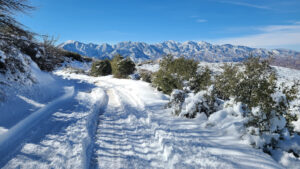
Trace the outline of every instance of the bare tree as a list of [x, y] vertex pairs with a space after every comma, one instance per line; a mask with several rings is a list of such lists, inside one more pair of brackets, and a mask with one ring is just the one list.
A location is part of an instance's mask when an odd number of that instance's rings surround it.
[[26, 39], [30, 39], [33, 37], [33, 33], [30, 32], [24, 29], [24, 26], [15, 19], [14, 16], [17, 12], [26, 13], [34, 9], [28, 2], [27, 0], [0, 0], [0, 39], [2, 39], [9, 43], [12, 43], [22, 37], [25, 37]]
[[29, 10], [35, 9], [34, 8], [34, 7], [30, 5], [29, 5], [27, 0], [0, 0], [0, 11], [1, 13], [14, 14], [16, 12], [20, 12], [25, 13]]

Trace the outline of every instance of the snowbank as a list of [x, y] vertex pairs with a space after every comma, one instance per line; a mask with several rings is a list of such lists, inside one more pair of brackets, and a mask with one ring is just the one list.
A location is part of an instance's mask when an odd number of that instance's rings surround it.
[[[106, 93], [100, 88], [95, 87], [93, 84], [88, 84], [78, 80], [65, 80], [55, 76], [55, 81], [64, 86], [72, 86], [66, 91], [65, 95], [51, 102], [46, 104], [36, 112], [33, 113], [19, 123], [15, 125], [2, 135], [0, 143], [0, 166], [7, 168], [58, 168], [62, 167], [69, 168], [88, 168], [90, 162], [94, 144], [94, 138], [95, 132], [98, 122], [98, 117], [100, 113], [104, 111], [107, 101]], [[50, 163], [46, 163], [42, 160], [30, 157], [40, 157], [40, 159], [47, 159]], [[10, 148], [15, 151], [11, 151], [5, 147]], [[15, 142], [12, 141], [18, 138], [19, 140]]]

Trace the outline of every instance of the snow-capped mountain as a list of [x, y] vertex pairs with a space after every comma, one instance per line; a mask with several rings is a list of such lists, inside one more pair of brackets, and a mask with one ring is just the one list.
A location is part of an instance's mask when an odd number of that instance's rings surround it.
[[192, 58], [198, 60], [211, 62], [232, 61], [240, 61], [247, 57], [251, 55], [256, 56], [267, 57], [271, 55], [278, 57], [285, 57], [300, 58], [300, 52], [292, 51], [293, 50], [278, 49], [270, 50], [258, 48], [252, 48], [244, 46], [236, 46], [228, 44], [222, 45], [214, 45], [206, 42], [200, 41], [201, 42], [187, 41], [182, 43], [174, 41], [167, 41], [160, 43], [153, 44], [149, 44], [142, 42], [122, 42], [112, 45], [106, 43], [99, 45], [91, 43], [87, 44], [81, 42], [75, 41], [68, 41], [58, 46], [64, 49], [69, 51], [76, 52], [83, 55], [101, 59], [114, 57], [113, 56], [118, 53], [126, 57], [129, 57], [136, 61], [141, 61], [151, 59], [157, 59], [165, 55], [170, 54], [174, 55], [176, 57], [183, 56], [188, 58]]

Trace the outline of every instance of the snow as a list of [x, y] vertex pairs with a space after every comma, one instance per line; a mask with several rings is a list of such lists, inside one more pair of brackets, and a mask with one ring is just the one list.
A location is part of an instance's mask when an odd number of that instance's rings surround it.
[[[149, 83], [127, 79], [116, 79], [111, 76], [97, 77], [73, 73], [65, 69], [56, 70], [53, 74], [41, 72], [35, 65], [31, 64], [34, 76], [39, 83], [29, 92], [20, 92], [17, 96], [8, 98], [7, 104], [1, 105], [0, 132], [0, 168], [285, 168], [297, 168], [300, 161], [291, 154], [280, 150], [271, 151], [272, 157], [258, 149], [253, 148], [249, 143], [262, 141], [257, 138], [244, 135], [245, 131], [242, 105], [231, 100], [224, 103], [224, 108], [207, 117], [204, 113], [198, 114], [195, 119], [189, 119], [172, 115], [171, 109], [164, 109], [170, 97], [155, 90]], [[293, 149], [300, 150], [299, 137], [294, 137], [285, 142], [280, 143], [281, 150]], [[197, 95], [191, 95], [188, 101], [183, 106], [187, 113], [195, 108], [191, 102], [197, 102], [203, 97], [201, 93]], [[288, 69], [281, 69], [285, 72], [279, 76], [292, 80], [299, 72]], [[87, 69], [88, 65], [73, 62], [72, 67]], [[274, 124], [280, 127], [285, 122], [280, 119], [274, 119]], [[155, 66], [148, 66], [148, 70], [154, 71]], [[219, 71], [217, 64], [212, 65]], [[294, 126], [299, 125], [299, 119]]]
[[281, 164], [284, 166], [289, 166], [286, 168], [293, 169], [298, 169], [299, 167], [299, 159], [298, 159], [291, 153], [279, 151], [277, 151], [276, 150], [272, 152], [273, 157]]
[[36, 81], [38, 82], [40, 86], [46, 86], [50, 84], [55, 82], [54, 78], [52, 76], [45, 72], [41, 71], [35, 62], [31, 62], [30, 67], [31, 65], [31, 71], [32, 75], [35, 80]]
[[295, 131], [300, 132], [300, 118], [297, 119], [299, 120], [292, 122], [295, 128]]
[[30, 99], [20, 95], [18, 95], [16, 96], [23, 100], [29, 104], [30, 104], [36, 107], [44, 107], [45, 105], [46, 104], [42, 104]]
[[[69, 73], [63, 69], [55, 72], [53, 79], [64, 87], [69, 86], [69, 90], [64, 95], [46, 103], [40, 102], [45, 105], [8, 129], [5, 133], [1, 135], [0, 150], [0, 166], [4, 168], [282, 168], [282, 166], [275, 162], [271, 157], [240, 140], [239, 130], [241, 122], [239, 106], [234, 106], [218, 112], [208, 118], [201, 115], [194, 119], [187, 119], [173, 116], [168, 109], [163, 108], [169, 100], [168, 96], [162, 94], [151, 87], [149, 83], [125, 79], [115, 79], [110, 76], [100, 77], [92, 77], [85, 75]], [[26, 95], [28, 105], [33, 103], [27, 99], [34, 100]], [[8, 138], [18, 138], [15, 142], [10, 142]], [[40, 103], [38, 99], [34, 101]]]
[[148, 64], [144, 64], [138, 67], [140, 69], [147, 70], [153, 72], [157, 72], [159, 69], [159, 64], [158, 63], [154, 64], [156, 63], [152, 63]]
[[[279, 77], [278, 82], [279, 84], [284, 83], [289, 86], [291, 86], [294, 82], [295, 81], [300, 81], [300, 71], [298, 70], [291, 69], [287, 68], [279, 67], [275, 67], [275, 68], [277, 71]], [[292, 114], [293, 114], [297, 115], [298, 119], [297, 121], [292, 122], [295, 128], [295, 132], [296, 131], [300, 132], [300, 96], [300, 91], [296, 100], [290, 104], [296, 107], [292, 110]]]
[[[99, 88], [93, 88], [92, 85], [84, 84], [81, 82], [73, 81], [64, 85], [66, 85], [66, 89], [64, 95], [53, 100], [37, 111], [32, 113], [20, 122], [16, 124], [1, 135], [0, 144], [0, 165], [4, 168], [58, 168], [62, 167], [69, 168], [85, 168], [89, 163], [93, 140], [93, 135], [97, 122], [98, 122], [97, 117], [105, 103], [106, 96], [103, 90]], [[66, 80], [57, 77], [56, 80], [61, 80], [60, 84]], [[38, 156], [40, 160], [33, 158]], [[46, 159], [50, 163], [45, 163]], [[73, 85], [74, 86], [67, 87], [69, 85]]]
[[19, 135], [26, 131], [23, 130], [26, 129], [30, 130], [38, 120], [41, 120], [50, 113], [53, 112], [48, 110], [51, 109], [56, 106], [56, 104], [60, 103], [69, 98], [74, 94], [74, 88], [70, 87], [71, 88], [66, 88], [66, 91], [64, 95], [53, 101], [46, 106], [42, 108], [37, 111], [32, 113], [27, 117], [18, 123], [16, 124], [6, 132], [4, 132], [1, 136], [0, 141], [0, 145], [1, 145], [0, 149], [5, 149], [8, 143], [9, 144], [15, 139], [16, 139], [21, 136]]
[[4, 63], [5, 62], [6, 56], [4, 52], [0, 50], [0, 62]]
[[90, 69], [92, 62], [86, 63], [85, 61], [84, 63], [77, 61], [73, 61], [69, 63], [67, 63], [63, 66], [68, 67], [82, 69], [82, 70], [87, 71]]
[[7, 132], [8, 129], [4, 128], [5, 127], [0, 127], [0, 135], [1, 135], [6, 132]]
[[[274, 116], [270, 121], [270, 129], [271, 133], [260, 133], [260, 129], [253, 127], [245, 127], [245, 125], [249, 119], [245, 114], [241, 103], [236, 103], [232, 100], [224, 103], [224, 105], [216, 106], [218, 111], [214, 112], [205, 123], [208, 128], [214, 128], [219, 127], [221, 131], [236, 135], [242, 141], [248, 145], [253, 145], [253, 147], [263, 149], [266, 144], [271, 144], [273, 139], [280, 141], [280, 146], [276, 146], [274, 152], [281, 152], [272, 154], [272, 157], [285, 167], [290, 168], [297, 168], [300, 164], [300, 160], [298, 156], [300, 152], [300, 142], [299, 135], [296, 133], [293, 135], [285, 128], [287, 122], [285, 118], [281, 116]], [[209, 91], [201, 91], [197, 93], [185, 93], [184, 101], [179, 104], [172, 105], [172, 111], [176, 112], [178, 108], [181, 109], [179, 115], [183, 117], [189, 114], [194, 114], [196, 112], [200, 119], [206, 119], [205, 114], [201, 112], [206, 105], [204, 104], [207, 102], [204, 96], [205, 93], [210, 92]], [[284, 82], [286, 86], [291, 86], [295, 80], [299, 80], [300, 71], [286, 68], [274, 67], [276, 69], [279, 76], [278, 82], [278, 86]], [[291, 103], [292, 107], [290, 113], [297, 116], [298, 120], [292, 122], [296, 131], [298, 130], [300, 113], [300, 92], [297, 99]], [[212, 63], [205, 63], [201, 62], [200, 66], [207, 66], [212, 70], [215, 75], [222, 71], [220, 64]], [[254, 107], [251, 112], [255, 115], [262, 116], [261, 111], [259, 107]], [[280, 92], [274, 94], [274, 100], [282, 99], [283, 94]], [[284, 140], [279, 139], [280, 135], [274, 131], [282, 130]], [[178, 94], [179, 91], [174, 90], [171, 96], [171, 101], [174, 100], [173, 95]], [[292, 150], [296, 154], [290, 153]], [[286, 153], [290, 154], [287, 157]]]

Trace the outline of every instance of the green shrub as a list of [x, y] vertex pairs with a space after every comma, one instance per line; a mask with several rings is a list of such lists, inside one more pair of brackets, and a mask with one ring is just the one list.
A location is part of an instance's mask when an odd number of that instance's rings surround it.
[[161, 69], [176, 76], [182, 80], [189, 80], [194, 77], [196, 76], [197, 72], [198, 64], [195, 60], [187, 59], [183, 57], [182, 57], [175, 59], [171, 56], [169, 55], [163, 59], [160, 65]]
[[241, 74], [239, 74], [239, 69], [237, 65], [227, 64], [226, 63], [222, 66], [223, 72], [220, 74], [215, 76], [214, 86], [215, 92], [218, 98], [225, 100], [228, 100], [230, 97], [235, 95], [236, 93], [236, 88], [241, 78]]
[[207, 89], [207, 87], [211, 85], [212, 84], [211, 77], [211, 70], [207, 67], [203, 67], [205, 68], [201, 68], [200, 71], [198, 71], [196, 75], [190, 79], [190, 89], [194, 91], [195, 92], [199, 92], [199, 91]]
[[214, 86], [216, 90], [215, 90], [219, 98], [226, 100], [230, 97], [234, 97], [237, 102], [241, 102], [245, 104], [250, 109], [259, 106], [266, 112], [270, 112], [274, 103], [271, 95], [275, 92], [276, 88], [276, 82], [277, 78], [274, 70], [270, 66], [268, 60], [260, 61], [259, 57], [255, 58], [250, 56], [243, 64], [245, 70], [239, 70], [238, 66], [234, 65], [236, 66], [226, 64], [222, 67], [224, 71], [221, 74], [216, 76]]
[[135, 63], [129, 58], [128, 58], [121, 60], [118, 64], [117, 70], [115, 74], [114, 73], [114, 77], [121, 78], [126, 78], [129, 76], [127, 75], [133, 74], [136, 69], [135, 67]]
[[112, 69], [111, 64], [109, 60], [100, 60], [102, 61], [97, 61], [93, 62], [91, 69], [90, 75], [95, 76], [104, 76], [108, 75], [112, 73]]
[[266, 112], [268, 114], [271, 112], [275, 103], [273, 100], [272, 95], [276, 90], [276, 85], [277, 77], [275, 71], [270, 67], [269, 60], [265, 60], [261, 61], [259, 57], [255, 58], [251, 57], [244, 63], [245, 69], [238, 77], [242, 79], [237, 83], [236, 92], [236, 101], [239, 101], [247, 105], [250, 109], [257, 106], [261, 107], [262, 111]]
[[198, 61], [182, 58], [184, 57], [174, 59], [172, 55], [168, 55], [162, 59], [160, 63], [160, 67], [159, 71], [154, 74], [153, 83], [157, 88], [167, 94], [171, 94], [172, 90], [177, 89], [181, 90], [185, 87], [190, 87], [192, 90], [199, 91], [204, 89], [211, 83], [210, 78], [210, 70], [207, 68], [203, 69], [202, 68], [200, 72], [197, 72], [198, 66]]
[[83, 57], [79, 54], [74, 52], [67, 51], [63, 51], [62, 54], [64, 56], [72, 59], [78, 61], [83, 62], [84, 61]]
[[111, 61], [112, 73], [112, 74], [116, 74], [118, 69], [118, 64], [120, 61], [124, 59], [124, 57], [119, 54], [116, 54]]
[[271, 127], [277, 124], [273, 124], [272, 120], [276, 119], [281, 120], [285, 117], [287, 121], [286, 126], [291, 132], [291, 121], [296, 119], [289, 114], [289, 103], [296, 98], [298, 91], [296, 84], [290, 88], [282, 86], [280, 90], [277, 85], [277, 76], [275, 70], [270, 65], [269, 60], [262, 60], [258, 57], [249, 57], [243, 64], [242, 71], [237, 66], [229, 65], [223, 65], [224, 72], [217, 76], [214, 84], [215, 92], [219, 98], [227, 100], [232, 96], [236, 102], [240, 102], [244, 104], [246, 114], [249, 118], [249, 120], [246, 124], [247, 127], [253, 127], [257, 128], [259, 132], [255, 134], [261, 135], [264, 133], [282, 133], [283, 128], [273, 128]]
[[[300, 85], [299, 81], [294, 81], [293, 85], [289, 87], [285, 86], [285, 84], [283, 83], [281, 84], [280, 89], [281, 90], [283, 94], [282, 98], [278, 104], [277, 103], [276, 110], [278, 112], [286, 112], [284, 115], [284, 116], [286, 120], [286, 126], [291, 135], [295, 133], [294, 129], [294, 125], [292, 123], [293, 121], [297, 121], [298, 119], [296, 113], [291, 113], [289, 110], [291, 102], [298, 98], [299, 87]], [[296, 107], [292, 107], [292, 109], [297, 107], [294, 105]]]
[[159, 91], [161, 91], [166, 94], [171, 94], [171, 92], [175, 89], [182, 89], [183, 87], [183, 85], [181, 81], [170, 73], [168, 73], [160, 69], [159, 71], [154, 74], [153, 85], [158, 88]]
[[93, 60], [94, 59], [86, 56], [82, 56], [84, 62], [92, 62]]
[[133, 74], [136, 69], [135, 67], [135, 63], [129, 58], [125, 58], [125, 60], [121, 55], [117, 54], [118, 55], [115, 55], [111, 62], [112, 72], [113, 76], [116, 78], [126, 78], [131, 74]]
[[252, 119], [248, 123], [249, 126], [254, 126], [264, 130], [269, 126], [269, 121], [272, 117], [274, 113], [270, 113], [275, 109], [275, 102], [273, 101], [272, 94], [274, 94], [276, 90], [276, 82], [277, 78], [275, 72], [270, 66], [268, 60], [261, 61], [259, 57], [249, 57], [243, 64], [244, 71], [239, 71], [237, 66], [228, 65], [224, 65], [224, 72], [216, 77], [216, 81], [215, 86], [217, 93], [222, 99], [229, 99], [229, 97], [234, 97], [236, 102], [242, 102], [250, 112], [252, 108], [259, 107], [263, 113], [259, 116], [254, 114], [250, 115]]

